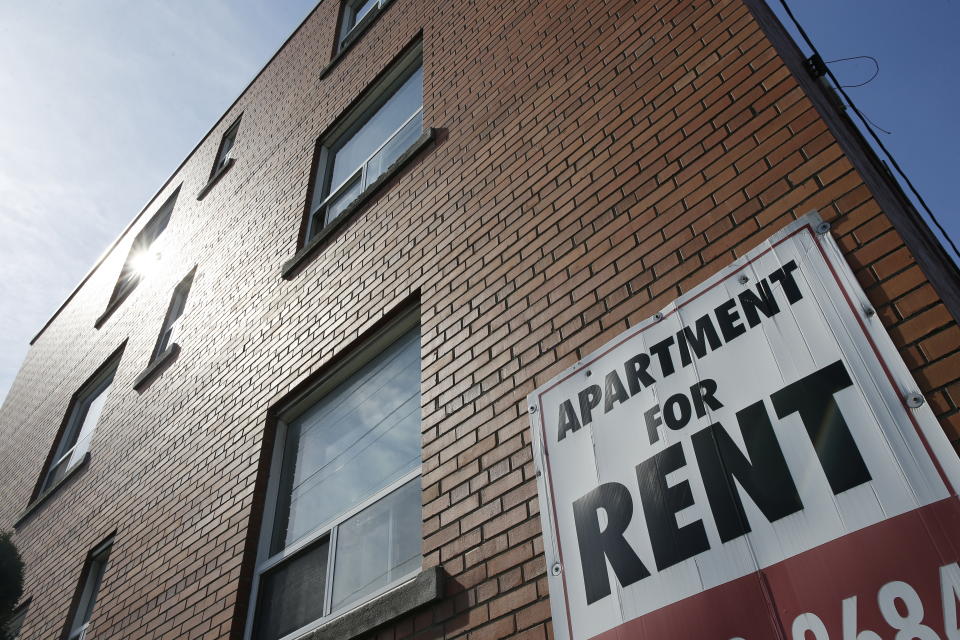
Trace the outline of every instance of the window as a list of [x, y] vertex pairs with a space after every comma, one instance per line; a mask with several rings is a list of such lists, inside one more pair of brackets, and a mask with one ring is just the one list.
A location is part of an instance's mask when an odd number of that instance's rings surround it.
[[158, 255], [150, 250], [154, 243], [166, 228], [177, 199], [179, 192], [179, 187], [136, 236], [132, 244], [110, 299], [110, 306], [122, 299], [134, 289], [142, 277], [148, 274], [157, 261]]
[[382, 175], [419, 139], [423, 132], [423, 76], [419, 46], [408, 52], [357, 106], [320, 141], [306, 237], [310, 238], [333, 221], [359, 196]]
[[216, 157], [210, 176], [211, 181], [220, 173], [227, 168], [228, 163], [232, 157], [231, 152], [233, 148], [240, 122], [239, 117], [224, 133], [220, 143]]
[[151, 362], [157, 360], [167, 349], [170, 345], [175, 344], [180, 325], [180, 320], [183, 314], [195, 271], [191, 271], [189, 275], [175, 287], [159, 336], [151, 358]]
[[358, 355], [297, 401], [281, 415], [255, 575], [248, 639], [277, 640], [337, 615], [415, 576], [421, 569], [420, 343], [419, 330], [407, 322], [384, 331]]
[[91, 551], [84, 576], [80, 583], [76, 607], [69, 629], [68, 640], [83, 640], [86, 636], [104, 573], [106, 569], [109, 555], [113, 541], [112, 537]]
[[65, 428], [55, 448], [51, 463], [45, 475], [40, 489], [40, 493], [54, 486], [76, 465], [81, 462], [88, 451], [99, 419], [109, 394], [119, 359], [118, 353], [94, 375], [75, 395], [72, 401]]
[[3, 629], [6, 635], [4, 637], [8, 640], [16, 640], [20, 637], [20, 633], [27, 614], [28, 606], [27, 602], [15, 610]]
[[[347, 0], [344, 5], [343, 12], [343, 18], [340, 31], [339, 47], [343, 48], [355, 30], [359, 30], [366, 24], [376, 16], [389, 0]], [[364, 20], [369, 16], [368, 21]]]

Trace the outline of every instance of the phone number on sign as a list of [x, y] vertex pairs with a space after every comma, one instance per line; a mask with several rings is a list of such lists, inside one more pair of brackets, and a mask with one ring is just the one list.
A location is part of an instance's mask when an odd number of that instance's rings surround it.
[[[955, 562], [939, 567], [940, 601], [940, 610], [935, 612], [925, 611], [921, 597], [911, 585], [902, 581], [891, 581], [881, 586], [876, 595], [876, 601], [882, 618], [896, 634], [892, 634], [886, 629], [871, 630], [858, 628], [858, 595], [845, 598], [841, 603], [842, 619], [842, 640], [960, 640], [960, 628], [958, 624], [958, 602], [960, 598], [960, 566]], [[790, 627], [791, 640], [830, 640], [831, 635], [822, 618], [813, 612], [806, 612], [795, 616]], [[944, 633], [942, 637], [931, 625], [942, 626]], [[746, 640], [740, 636], [729, 640]]]

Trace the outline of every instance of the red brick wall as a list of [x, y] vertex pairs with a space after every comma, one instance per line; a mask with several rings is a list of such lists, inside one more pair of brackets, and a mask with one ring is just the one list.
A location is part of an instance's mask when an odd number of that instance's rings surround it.
[[[0, 527], [9, 528], [26, 505], [72, 394], [118, 345], [128, 340], [111, 396], [97, 430], [90, 464], [18, 528], [15, 538], [27, 563], [26, 596], [32, 596], [24, 637], [51, 638], [61, 632], [88, 550], [112, 531], [118, 534], [94, 617], [94, 638], [226, 638], [236, 632], [235, 607], [247, 599], [240, 577], [268, 408], [419, 290], [423, 341], [423, 409], [424, 565], [442, 564], [451, 577], [447, 598], [376, 635], [382, 638], [550, 637], [549, 608], [525, 396], [537, 386], [628, 327], [651, 315], [790, 221], [815, 208], [822, 213], [954, 444], [960, 441], [960, 330], [741, 2], [490, 2], [397, 0], [323, 80], [318, 75], [330, 59], [338, 3], [325, 0], [159, 195], [153, 209], [181, 182], [181, 195], [160, 247], [167, 270], [143, 282], [99, 331], [92, 327], [109, 297], [131, 240], [123, 240], [32, 347], [2, 409]], [[315, 139], [419, 31], [423, 31], [426, 125], [442, 129], [438, 141], [360, 213], [294, 278], [283, 280], [280, 266], [296, 250]], [[178, 359], [139, 394], [131, 384], [146, 365], [173, 287], [197, 263]], [[235, 165], [201, 202], [194, 199], [207, 179], [220, 136], [242, 110]]]

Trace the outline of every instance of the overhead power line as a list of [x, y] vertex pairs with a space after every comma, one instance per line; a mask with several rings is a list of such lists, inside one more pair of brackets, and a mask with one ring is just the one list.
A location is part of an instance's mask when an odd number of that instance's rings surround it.
[[889, 165], [898, 173], [918, 202], [925, 211], [933, 224], [938, 229], [957, 257], [960, 258], [960, 251], [899, 164], [877, 135], [868, 118], [864, 115], [845, 91], [843, 86], [829, 68], [823, 63], [819, 52], [791, 10], [786, 0], [779, 0], [784, 10], [815, 57], [821, 60], [822, 71], [829, 77], [835, 86], [835, 90], [841, 95], [848, 105], [861, 121], [865, 129], [873, 140], [889, 161]]

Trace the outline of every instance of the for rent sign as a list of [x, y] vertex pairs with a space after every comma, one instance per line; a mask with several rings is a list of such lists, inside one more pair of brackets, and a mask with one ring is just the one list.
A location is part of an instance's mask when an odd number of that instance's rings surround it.
[[533, 393], [530, 401], [555, 631], [558, 638], [774, 639], [809, 640], [960, 640], [956, 613], [960, 603], [960, 463], [928, 407], [922, 403], [912, 379], [828, 233], [817, 233], [818, 217], [813, 213], [784, 230], [655, 317], [631, 329]]

